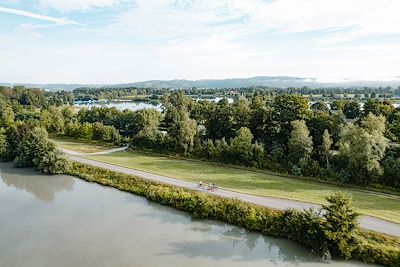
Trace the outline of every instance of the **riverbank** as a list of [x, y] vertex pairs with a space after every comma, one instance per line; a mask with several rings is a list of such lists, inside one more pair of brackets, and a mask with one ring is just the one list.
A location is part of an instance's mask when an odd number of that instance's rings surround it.
[[234, 168], [212, 164], [206, 162], [177, 159], [155, 155], [134, 151], [124, 151], [105, 155], [89, 156], [86, 158], [123, 167], [129, 168], [191, 182], [197, 183], [202, 180], [205, 183], [214, 183], [220, 187], [225, 189], [242, 193], [266, 197], [273, 197], [294, 200], [316, 204], [326, 204], [324, 196], [331, 194], [339, 190], [344, 192], [352, 197], [354, 208], [360, 213], [391, 221], [400, 224], [400, 196], [355, 189], [310, 181], [277, 175], [243, 169]]
[[[306, 243], [313, 236], [313, 231], [309, 232], [303, 227], [312, 227], [312, 225], [303, 225], [308, 223], [303, 220], [296, 220], [297, 216], [292, 214], [300, 214], [293, 211], [289, 213], [245, 203], [241, 201], [223, 198], [168, 185], [147, 181], [140, 178], [82, 164], [75, 164], [70, 174], [88, 181], [94, 182], [146, 197], [147, 199], [191, 213], [196, 218], [204, 218], [220, 220], [231, 224], [240, 226], [253, 231], [257, 231], [269, 236], [284, 237], [297, 241], [308, 246], [313, 243]], [[388, 266], [398, 266], [400, 255], [400, 239], [365, 231], [359, 231], [356, 237], [357, 242], [356, 247], [350, 258], [358, 259], [370, 263], [382, 264]]]
[[[305, 202], [316, 205], [326, 204], [324, 196], [340, 190], [353, 197], [354, 208], [360, 213], [400, 224], [400, 196], [395, 194], [389, 194], [362, 189], [350, 188], [346, 186], [341, 186], [313, 181], [305, 178], [292, 177], [282, 174], [278, 174], [238, 167], [221, 165], [197, 160], [189, 160], [164, 156], [129, 150], [110, 154], [91, 156], [87, 155], [86, 158], [101, 162], [154, 174], [164, 176], [189, 182], [197, 183], [201, 181], [205, 183], [214, 183], [220, 187], [230, 191], [264, 197], [271, 197], [285, 200], [286, 199]], [[69, 146], [65, 146], [63, 139], [54, 139], [60, 148], [66, 148], [77, 152], [77, 148], [81, 147], [87, 151], [91, 149], [92, 144], [80, 142], [72, 140], [66, 140]], [[110, 147], [104, 146], [102, 152], [110, 151]], [[93, 144], [96, 148], [100, 145]]]
[[[208, 194], [230, 199], [237, 199], [248, 203], [279, 210], [294, 209], [300, 211], [307, 209], [318, 209], [322, 206], [312, 203], [273, 197], [269, 197], [247, 194], [221, 188], [220, 187], [216, 190], [206, 190], [207, 186], [199, 188], [198, 183], [176, 179], [169, 177], [150, 173], [133, 169], [110, 164], [75, 156], [69, 156], [72, 161], [84, 164], [137, 177], [147, 180], [174, 186], [191, 190], [204, 192]], [[376, 232], [400, 237], [400, 225], [389, 221], [363, 215], [359, 219], [360, 226], [364, 229], [374, 231]]]

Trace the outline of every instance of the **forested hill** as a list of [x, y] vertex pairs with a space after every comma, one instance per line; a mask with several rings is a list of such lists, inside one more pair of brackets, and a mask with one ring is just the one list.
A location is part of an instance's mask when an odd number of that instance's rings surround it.
[[369, 81], [349, 79], [349, 80], [342, 82], [320, 82], [315, 78], [307, 78], [284, 76], [257, 76], [259, 77], [245, 78], [219, 79], [212, 79], [190, 80], [183, 79], [165, 80], [153, 80], [121, 84], [17, 84], [19, 83], [12, 84], [0, 83], [0, 85], [10, 86], [21, 85], [28, 87], [35, 87], [45, 89], [71, 90], [82, 87], [91, 88], [101, 87], [124, 88], [130, 87], [143, 88], [170, 88], [174, 89], [179, 88], [235, 88], [257, 86], [264, 86], [277, 88], [298, 87], [308, 86], [312, 88], [335, 87], [385, 87], [387, 86], [396, 87], [400, 86], [400, 77], [396, 77], [392, 80], [378, 81]]
[[114, 85], [113, 87], [133, 87], [144, 88], [148, 87], [157, 88], [190, 88], [194, 87], [199, 88], [238, 88], [243, 87], [258, 86], [281, 87], [283, 88], [288, 87], [297, 87], [308, 86], [312, 87], [316, 86], [320, 86], [314, 78], [304, 78], [284, 76], [271, 77], [269, 76], [258, 76], [260, 77], [244, 78], [220, 79], [212, 79], [190, 80], [181, 79], [169, 80], [152, 80], [148, 81], [125, 84]]

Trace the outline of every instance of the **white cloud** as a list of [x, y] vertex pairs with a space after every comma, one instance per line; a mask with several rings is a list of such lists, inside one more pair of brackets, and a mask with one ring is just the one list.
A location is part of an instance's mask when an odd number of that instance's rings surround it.
[[63, 18], [57, 18], [49, 16], [42, 15], [29, 12], [17, 9], [8, 8], [2, 7], [0, 7], [0, 12], [2, 12], [17, 15], [31, 18], [39, 20], [51, 22], [62, 25], [69, 24], [77, 24], [79, 23]]
[[[54, 24], [38, 25], [22, 24], [11, 34], [7, 32], [3, 39], [9, 40], [0, 44], [2, 59], [6, 64], [0, 65], [0, 80], [42, 82], [124, 83], [139, 80], [185, 78], [192, 79], [241, 77], [263, 75], [284, 75], [306, 77], [329, 78], [358, 77], [363, 78], [397, 76], [400, 57], [395, 56], [400, 48], [400, 0], [334, 0], [278, 0], [274, 1], [252, 0], [136, 0], [133, 5], [119, 5], [133, 1], [128, 0], [39, 0], [41, 7], [52, 8], [78, 16], [74, 11], [87, 11], [94, 8], [119, 7], [108, 11], [93, 10], [94, 16], [89, 16], [85, 27], [76, 27], [67, 31], [63, 29], [46, 30]], [[44, 36], [30, 35], [30, 41], [26, 42], [27, 32], [37, 32]], [[58, 19], [49, 17], [41, 19], [57, 23]], [[368, 37], [368, 43], [363, 43], [364, 37]]]
[[329, 34], [328, 38], [324, 38], [324, 42], [339, 42], [369, 35], [388, 34], [400, 34], [400, 1], [396, 0], [383, 0], [379, 1], [373, 0], [337, 0], [333, 1], [313, 0], [278, 0], [274, 1], [252, 0], [222, 0], [218, 1], [200, 0], [179, 0], [177, 6], [193, 12], [210, 13], [216, 14], [229, 19], [243, 17], [243, 22], [239, 28], [236, 28], [238, 34], [254, 33], [272, 30], [285, 33], [297, 33], [315, 31], [323, 31]]
[[134, 1], [126, 0], [40, 0], [40, 4], [45, 7], [50, 7], [62, 12], [68, 12], [78, 10], [87, 10], [93, 8], [99, 8], [110, 7], [129, 2], [133, 2]]
[[391, 51], [396, 50], [400, 50], [400, 45], [392, 44], [394, 45], [378, 44], [376, 45], [363, 45], [343, 46], [332, 46], [320, 47], [319, 50], [349, 50], [358, 51], [362, 50], [365, 51], [372, 50]]

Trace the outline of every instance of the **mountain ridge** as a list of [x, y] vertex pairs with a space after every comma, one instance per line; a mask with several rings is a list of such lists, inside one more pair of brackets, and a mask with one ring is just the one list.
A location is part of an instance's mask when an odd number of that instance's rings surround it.
[[174, 89], [195, 87], [200, 88], [234, 88], [243, 87], [262, 86], [278, 88], [297, 87], [307, 86], [312, 88], [335, 87], [374, 87], [387, 86], [396, 87], [400, 86], [400, 77], [394, 77], [388, 80], [364, 80], [348, 79], [338, 82], [321, 82], [315, 78], [311, 78], [287, 76], [257, 76], [248, 78], [207, 79], [191, 80], [183, 79], [161, 80], [150, 80], [137, 82], [116, 84], [81, 84], [77, 83], [71, 84], [53, 83], [45, 84], [23, 83], [0, 83], [0, 85], [9, 86], [22, 85], [26, 87], [32, 87], [41, 88], [47, 90], [72, 90], [78, 88], [84, 87], [99, 88], [103, 87], [120, 88], [128, 87], [149, 88], [170, 88]]

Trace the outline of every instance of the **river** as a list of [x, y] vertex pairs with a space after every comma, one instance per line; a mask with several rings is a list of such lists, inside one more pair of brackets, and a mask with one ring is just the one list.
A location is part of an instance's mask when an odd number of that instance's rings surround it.
[[30, 169], [16, 169], [9, 163], [0, 163], [0, 266], [42, 266], [124, 266], [147, 267], [212, 266], [216, 267], [267, 266], [337, 266], [341, 267], [372, 266], [353, 261], [322, 261], [311, 255], [306, 248], [288, 240], [267, 237], [227, 224], [206, 220], [194, 220], [187, 214], [165, 206], [150, 202], [143, 198], [114, 189], [87, 182], [67, 175], [47, 176]]

